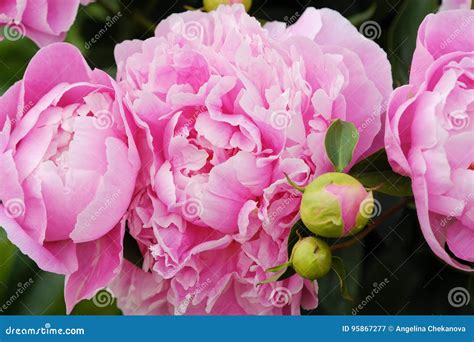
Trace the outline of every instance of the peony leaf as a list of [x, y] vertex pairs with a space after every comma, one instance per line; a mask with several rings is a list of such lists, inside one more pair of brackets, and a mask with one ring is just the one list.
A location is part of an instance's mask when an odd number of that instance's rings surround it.
[[389, 163], [385, 150], [382, 149], [354, 165], [350, 171], [350, 175], [351, 175], [362, 183], [366, 187], [376, 191], [394, 196], [404, 197], [413, 195], [411, 187], [411, 180], [407, 177], [401, 176], [393, 171]]
[[342, 172], [347, 165], [351, 162], [354, 150], [359, 139], [359, 134], [356, 127], [351, 123], [336, 119], [331, 125], [326, 133], [325, 142], [326, 154], [334, 166], [337, 172]]
[[332, 260], [332, 269], [334, 270], [338, 277], [342, 296], [344, 299], [352, 301], [353, 300], [349, 292], [346, 281], [346, 276], [347, 278], [345, 267], [342, 259], [338, 257], [334, 256]]
[[395, 173], [391, 171], [385, 171], [381, 172], [375, 172], [363, 173], [356, 178], [367, 188], [383, 193], [391, 195], [396, 196], [404, 197], [413, 195], [411, 187], [411, 180], [407, 177], [402, 176]]

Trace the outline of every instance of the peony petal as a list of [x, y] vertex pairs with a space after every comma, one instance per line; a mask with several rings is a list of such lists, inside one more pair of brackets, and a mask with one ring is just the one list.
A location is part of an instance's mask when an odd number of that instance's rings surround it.
[[125, 220], [108, 233], [99, 239], [91, 242], [81, 243], [77, 245], [78, 268], [74, 273], [66, 275], [65, 292], [65, 299], [68, 315], [77, 303], [84, 299], [90, 298], [100, 289], [108, 285], [119, 272], [122, 260], [123, 246], [123, 239], [125, 228]]

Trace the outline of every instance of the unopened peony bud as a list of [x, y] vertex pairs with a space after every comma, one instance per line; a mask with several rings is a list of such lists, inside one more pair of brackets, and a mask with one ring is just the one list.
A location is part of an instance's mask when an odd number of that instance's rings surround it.
[[327, 173], [315, 179], [305, 188], [300, 208], [300, 215], [303, 222], [310, 231], [319, 236], [336, 238], [356, 233], [363, 229], [372, 215], [374, 208], [374, 204], [372, 192], [367, 192], [361, 183], [354, 178], [346, 174], [340, 173]]
[[244, 5], [247, 12], [248, 12], [252, 4], [252, 0], [204, 0], [203, 3], [205, 11], [209, 12], [215, 10], [219, 5], [224, 4], [230, 5], [233, 4], [238, 4], [240, 3]]
[[331, 267], [332, 256], [330, 248], [323, 240], [313, 237], [306, 237], [296, 243], [293, 248], [291, 258], [291, 264], [294, 270], [302, 277], [306, 279], [313, 280], [322, 277], [328, 273]]

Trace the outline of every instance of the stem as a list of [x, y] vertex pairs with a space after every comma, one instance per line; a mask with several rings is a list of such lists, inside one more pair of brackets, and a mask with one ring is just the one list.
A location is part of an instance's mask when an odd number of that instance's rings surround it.
[[305, 189], [304, 188], [299, 186], [289, 178], [288, 174], [284, 173], [286, 179], [289, 184], [290, 185], [295, 189], [300, 192], [304, 193]]
[[402, 201], [388, 210], [379, 217], [371, 224], [366, 228], [359, 233], [355, 235], [353, 239], [337, 244], [331, 245], [331, 251], [347, 248], [351, 246], [364, 238], [379, 225], [387, 219], [396, 213], [401, 209], [407, 205], [411, 200], [411, 198], [407, 198]]

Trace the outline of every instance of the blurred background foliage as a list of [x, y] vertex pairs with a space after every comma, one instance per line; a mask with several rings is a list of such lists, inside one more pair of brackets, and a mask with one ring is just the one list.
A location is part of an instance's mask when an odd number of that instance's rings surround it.
[[[407, 207], [366, 237], [362, 243], [336, 253], [345, 260], [348, 275], [347, 280], [354, 301], [344, 301], [338, 289], [338, 281], [334, 273], [319, 282], [319, 308], [310, 314], [353, 314], [354, 309], [369, 296], [375, 285], [389, 279], [388, 284], [356, 314], [465, 314], [474, 312], [474, 277], [449, 268], [435, 257], [423, 239], [413, 207]], [[340, 12], [358, 27], [367, 21], [375, 21], [381, 29], [375, 40], [386, 52], [392, 65], [394, 87], [407, 83], [412, 55], [415, 47], [417, 28], [427, 14], [437, 11], [440, 0], [293, 0], [254, 0], [250, 13], [263, 22], [277, 20], [291, 23], [303, 13], [305, 7], [312, 6], [319, 8], [328, 7]], [[99, 0], [89, 6], [80, 8], [77, 18], [66, 39], [81, 50], [91, 67], [101, 68], [111, 74], [115, 74], [113, 51], [116, 44], [129, 39], [144, 39], [153, 35], [155, 25], [171, 14], [186, 10], [186, 6], [201, 8], [203, 3], [198, 0], [149, 0], [145, 1], [121, 0]], [[4, 232], [0, 228], [0, 307], [6, 303], [11, 303], [0, 314], [34, 314], [52, 315], [65, 313], [63, 294], [64, 277], [42, 271], [7, 240]], [[28, 63], [38, 48], [26, 38], [16, 41], [3, 40], [0, 44], [0, 95], [21, 78]], [[73, 314], [84, 315], [121, 314], [114, 304], [100, 308], [91, 301], [84, 301], [74, 309]], [[448, 304], [448, 294], [451, 289], [459, 286], [469, 289], [472, 299], [469, 305], [457, 309]], [[89, 41], [120, 11], [120, 19], [94, 44]], [[396, 204], [397, 198], [379, 197], [384, 209]], [[31, 284], [15, 301], [10, 299], [31, 277]]]

